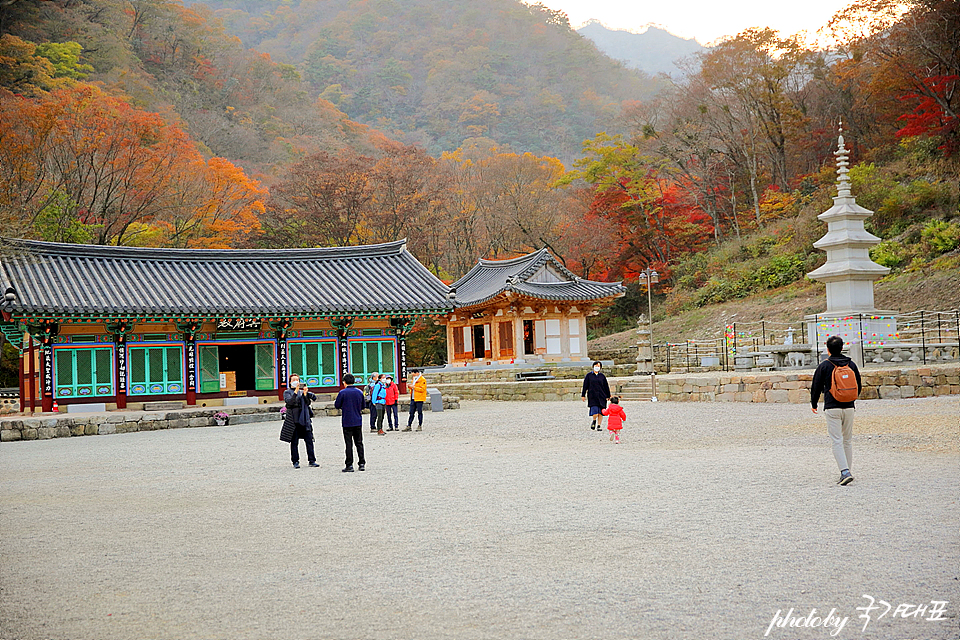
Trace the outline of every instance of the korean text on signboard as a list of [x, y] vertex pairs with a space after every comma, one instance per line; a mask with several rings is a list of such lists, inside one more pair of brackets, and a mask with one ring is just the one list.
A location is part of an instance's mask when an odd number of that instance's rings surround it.
[[127, 388], [127, 375], [126, 352], [126, 347], [122, 344], [118, 344], [116, 348], [117, 373], [118, 387], [118, 393], [125, 393]]
[[287, 342], [282, 338], [278, 340], [278, 348], [277, 352], [278, 362], [278, 371], [281, 384], [286, 384], [288, 380], [287, 365]]
[[187, 383], [188, 390], [192, 391], [196, 391], [196, 346], [194, 342], [186, 342]]
[[225, 318], [218, 321], [217, 326], [217, 331], [250, 331], [254, 330], [259, 331], [261, 327], [261, 319], [252, 318]]
[[54, 385], [53, 380], [53, 357], [52, 342], [45, 345], [42, 350], [43, 356], [44, 384], [44, 395], [51, 397], [53, 396], [53, 389]]

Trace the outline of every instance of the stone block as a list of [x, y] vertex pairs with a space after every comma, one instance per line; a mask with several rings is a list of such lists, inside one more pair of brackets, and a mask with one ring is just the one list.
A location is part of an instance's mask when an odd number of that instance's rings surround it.
[[41, 440], [47, 439], [51, 439], [56, 437], [56, 427], [42, 427], [37, 430], [38, 434], [37, 438]]
[[809, 393], [802, 389], [788, 389], [788, 397], [789, 403], [794, 404], [799, 404], [809, 401]]
[[910, 385], [905, 385], [900, 387], [900, 398], [910, 398], [915, 396], [915, 387]]
[[167, 428], [175, 429], [176, 428], [185, 428], [191, 426], [191, 420], [186, 417], [166, 421], [167, 423]]
[[[98, 425], [98, 435], [106, 435], [113, 434], [118, 432], [118, 423], [109, 423], [105, 422]], [[120, 423], [121, 426], [124, 423]]]
[[934, 391], [932, 387], [927, 386], [923, 386], [916, 389], [916, 397], [929, 397], [934, 395]]
[[122, 414], [111, 414], [101, 418], [102, 422], [117, 424], [124, 422], [127, 418]]
[[126, 433], [137, 432], [141, 430], [143, 423], [138, 421], [128, 421], [117, 425], [117, 433]]
[[772, 403], [789, 403], [789, 395], [787, 390], [774, 389], [766, 391], [766, 401]]
[[738, 392], [734, 395], [737, 402], [752, 402], [752, 398], [753, 394], [749, 392]]
[[757, 389], [752, 394], [752, 402], [757, 403], [762, 403], [766, 402], [765, 391], [761, 389]]
[[935, 395], [950, 395], [951, 391], [951, 386], [945, 384], [943, 385], [939, 385], [934, 388]]
[[39, 429], [37, 428], [26, 427], [21, 430], [22, 438], [24, 440], [34, 440], [38, 439], [38, 433]]
[[791, 390], [796, 390], [801, 388], [800, 382], [796, 381], [787, 381], [778, 385], [778, 389]]
[[734, 393], [739, 392], [740, 389], [739, 384], [724, 384], [721, 389], [721, 395], [728, 393]]
[[879, 392], [880, 398], [885, 399], [900, 399], [901, 397], [900, 387], [893, 385], [884, 385], [879, 388]]
[[732, 392], [721, 393], [716, 395], [716, 402], [735, 402], [737, 393]]
[[72, 433], [71, 432], [71, 426], [60, 426], [55, 429], [55, 437], [71, 437]]
[[22, 439], [22, 434], [20, 429], [4, 429], [0, 431], [0, 442], [7, 442], [18, 441]]
[[864, 386], [859, 396], [860, 399], [879, 399], [878, 389], [876, 386]]
[[95, 423], [89, 423], [84, 426], [84, 435], [98, 435], [99, 431], [99, 426]]
[[150, 431], [159, 429], [159, 421], [151, 420], [144, 420], [139, 423], [138, 431]]
[[699, 394], [700, 401], [709, 402], [716, 402], [716, 393], [712, 392], [707, 392]]

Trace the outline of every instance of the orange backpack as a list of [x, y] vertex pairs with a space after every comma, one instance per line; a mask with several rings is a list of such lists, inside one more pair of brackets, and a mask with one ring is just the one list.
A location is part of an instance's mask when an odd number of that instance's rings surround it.
[[830, 393], [837, 402], [852, 402], [857, 399], [859, 391], [855, 374], [849, 365], [839, 366], [835, 364], [832, 376]]

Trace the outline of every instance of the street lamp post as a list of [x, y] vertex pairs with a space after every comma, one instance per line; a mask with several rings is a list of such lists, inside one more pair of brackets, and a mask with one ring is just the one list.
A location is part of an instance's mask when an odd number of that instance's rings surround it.
[[639, 275], [641, 284], [645, 284], [648, 295], [648, 313], [649, 331], [650, 359], [650, 364], [653, 377], [652, 380], [653, 387], [652, 392], [652, 401], [656, 401], [655, 373], [656, 375], [654, 352], [654, 343], [652, 331], [652, 293], [651, 295], [652, 284], [659, 282], [659, 277], [657, 271], [647, 266]]

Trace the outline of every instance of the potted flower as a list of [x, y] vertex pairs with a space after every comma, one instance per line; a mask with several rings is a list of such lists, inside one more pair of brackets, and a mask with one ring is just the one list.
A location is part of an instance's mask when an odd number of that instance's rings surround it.
[[229, 418], [229, 414], [223, 411], [219, 411], [214, 416], [217, 426], [223, 426], [227, 425]]

